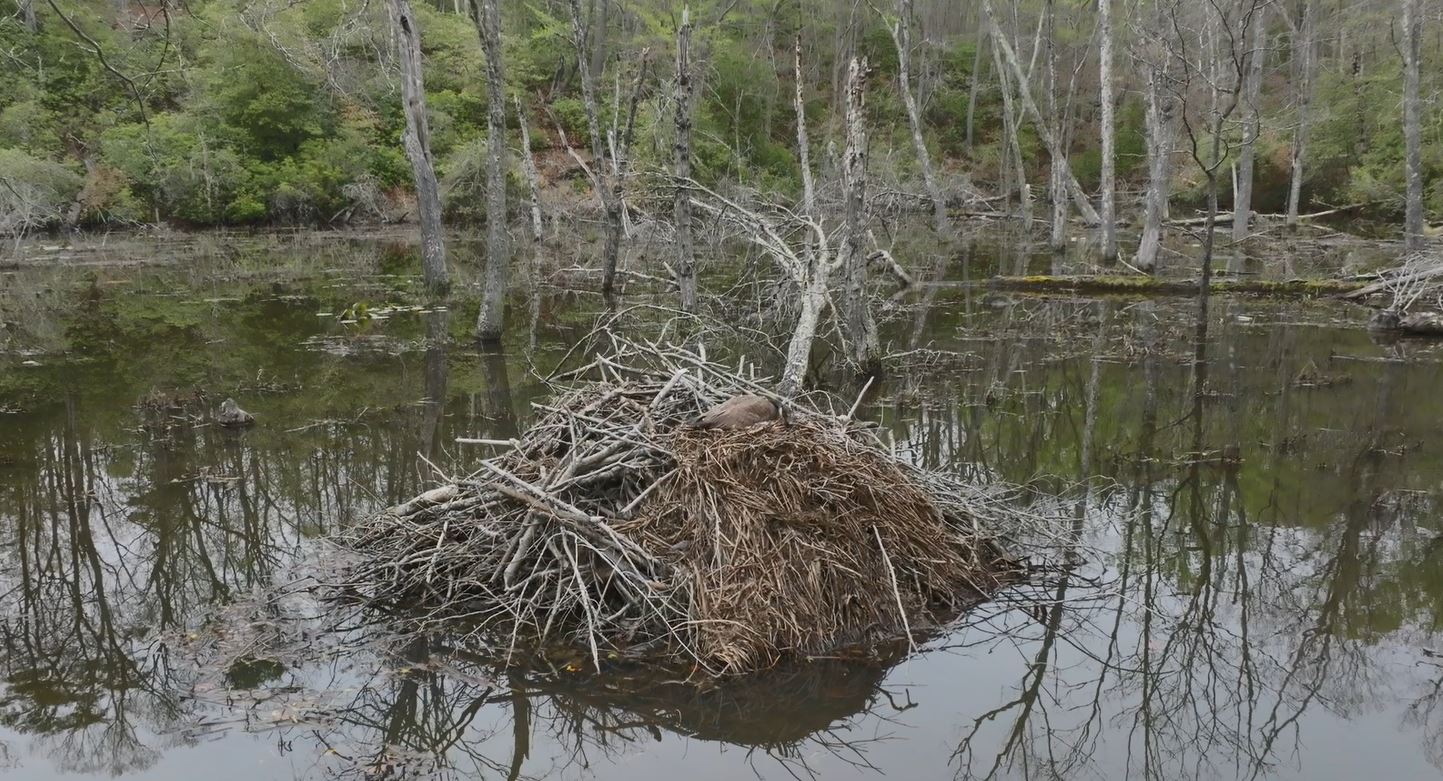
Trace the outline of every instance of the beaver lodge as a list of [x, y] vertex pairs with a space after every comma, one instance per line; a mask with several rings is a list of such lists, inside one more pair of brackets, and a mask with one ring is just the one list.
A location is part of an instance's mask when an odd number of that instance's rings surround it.
[[846, 648], [913, 639], [956, 618], [1008, 579], [1006, 560], [993, 536], [1009, 510], [992, 494], [943, 474], [925, 471], [896, 456], [871, 428], [822, 407], [831, 399], [815, 394], [783, 403], [778, 413], [748, 426], [700, 426], [698, 417], [728, 399], [749, 395], [775, 399], [763, 383], [683, 349], [627, 342], [614, 337], [609, 354], [556, 379], [554, 401], [536, 406], [541, 418], [517, 440], [486, 442], [502, 449], [473, 474], [453, 479], [350, 530], [345, 543], [359, 555], [345, 578], [368, 605], [418, 614], [425, 624], [477, 633], [507, 643], [576, 643], [597, 664], [611, 655], [689, 662], [715, 674], [755, 671], [788, 658], [828, 655]]

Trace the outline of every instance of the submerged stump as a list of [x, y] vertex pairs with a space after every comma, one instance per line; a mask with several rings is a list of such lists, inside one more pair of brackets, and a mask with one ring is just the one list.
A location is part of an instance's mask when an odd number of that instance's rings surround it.
[[993, 492], [915, 467], [884, 446], [871, 429], [804, 401], [786, 401], [785, 414], [745, 427], [709, 428], [696, 425], [699, 415], [738, 394], [770, 395], [753, 380], [684, 350], [621, 342], [614, 354], [569, 373], [554, 402], [537, 405], [541, 418], [505, 451], [465, 478], [457, 478], [359, 524], [343, 541], [359, 555], [345, 577], [347, 590], [370, 604], [509, 643], [573, 643], [585, 648], [596, 664], [611, 654], [697, 663], [712, 673], [750, 672], [786, 659], [830, 654], [847, 647], [916, 637], [951, 620], [1006, 581], [1010, 570], [994, 535], [1005, 512]]

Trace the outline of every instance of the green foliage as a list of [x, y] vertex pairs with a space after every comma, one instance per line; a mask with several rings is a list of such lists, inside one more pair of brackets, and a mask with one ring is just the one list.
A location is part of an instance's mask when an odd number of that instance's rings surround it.
[[53, 161], [37, 158], [21, 150], [0, 148], [0, 194], [0, 229], [25, 229], [59, 223], [66, 208], [75, 198], [82, 186], [81, 177], [64, 165]]

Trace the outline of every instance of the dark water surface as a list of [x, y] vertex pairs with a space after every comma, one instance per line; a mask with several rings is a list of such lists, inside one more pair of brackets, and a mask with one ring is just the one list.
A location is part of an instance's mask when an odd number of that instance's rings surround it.
[[[1007, 296], [960, 283], [998, 271], [1048, 271], [1049, 260], [970, 245], [939, 259], [931, 285], [894, 299], [885, 311], [890, 375], [865, 410], [924, 463], [1032, 485], [1060, 499], [1059, 536], [1087, 562], [1045, 591], [1004, 595], [903, 663], [815, 662], [702, 692], [620, 664], [599, 677], [557, 658], [546, 671], [496, 668], [434, 639], [395, 645], [307, 627], [317, 605], [268, 590], [316, 560], [326, 534], [429, 486], [436, 467], [459, 471], [479, 456], [455, 437], [508, 437], [526, 422], [543, 373], [591, 329], [599, 299], [528, 282], [516, 297], [504, 350], [483, 352], [466, 340], [475, 309], [418, 311], [409, 252], [382, 239], [249, 242], [209, 238], [200, 247], [170, 243], [114, 249], [0, 274], [0, 767], [17, 778], [257, 779], [410, 777], [663, 779], [802, 778], [1433, 778], [1443, 764], [1443, 658], [1437, 657], [1443, 589], [1443, 351], [1425, 342], [1375, 343], [1361, 327], [1367, 313], [1335, 303], [1214, 298], [1199, 351], [1195, 301]], [[260, 421], [240, 434], [203, 424], [205, 412], [232, 395]]]

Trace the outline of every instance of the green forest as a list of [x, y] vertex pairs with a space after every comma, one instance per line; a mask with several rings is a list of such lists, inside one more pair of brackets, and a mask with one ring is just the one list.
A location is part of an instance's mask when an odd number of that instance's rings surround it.
[[[383, 5], [339, 0], [196, 0], [186, 3], [121, 0], [21, 0], [0, 22], [0, 46], [9, 76], [0, 85], [0, 227], [10, 234], [70, 225], [91, 228], [159, 223], [175, 226], [321, 225], [413, 219], [413, 179], [406, 157], [395, 40]], [[842, 82], [849, 51], [866, 55], [872, 179], [884, 186], [918, 193], [918, 170], [899, 84], [896, 7], [822, 0], [700, 0], [689, 8], [695, 31], [694, 176], [704, 184], [733, 182], [791, 198], [801, 187], [794, 112], [794, 41], [800, 43], [801, 85], [816, 159], [823, 170], [842, 133]], [[1259, 88], [1221, 127], [1231, 152], [1253, 146], [1253, 210], [1284, 212], [1297, 149], [1301, 212], [1347, 206], [1379, 220], [1403, 221], [1407, 168], [1402, 100], [1405, 67], [1397, 2], [1331, 3], [1304, 0], [1263, 4], [1257, 39]], [[989, 4], [918, 1], [910, 8], [910, 90], [916, 95], [922, 133], [944, 189], [993, 197], [1021, 191], [1017, 171], [1037, 193], [1048, 188], [1048, 151], [992, 50], [999, 29], [1033, 77], [1030, 100], [1056, 120], [1076, 181], [1093, 193], [1101, 176], [1097, 9], [1094, 2], [1007, 0]], [[561, 150], [561, 130], [577, 149], [590, 149], [573, 33], [565, 0], [500, 0], [508, 145], [519, 152], [523, 116], [550, 200], [586, 190]], [[421, 5], [414, 10], [421, 36], [430, 145], [447, 221], [457, 226], [483, 222], [488, 100], [483, 53], [470, 7]], [[671, 161], [673, 60], [683, 4], [669, 0], [585, 0], [586, 51], [606, 126], [636, 84], [639, 94], [632, 170], [660, 170]], [[1115, 3], [1115, 173], [1123, 215], [1132, 194], [1147, 186], [1147, 50], [1157, 45], [1143, 23], [1154, 3]], [[1436, 5], [1422, 2], [1420, 112], [1422, 207], [1432, 221], [1443, 213], [1443, 28]], [[1173, 208], [1201, 205], [1203, 178], [1186, 153], [1187, 128], [1178, 123], [1168, 140]], [[1197, 79], [1176, 95], [1217, 101]], [[519, 159], [513, 150], [508, 171], [512, 188], [521, 188]], [[1235, 174], [1224, 171], [1222, 201], [1227, 205]]]

